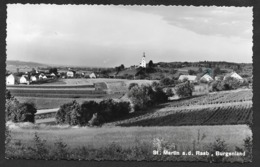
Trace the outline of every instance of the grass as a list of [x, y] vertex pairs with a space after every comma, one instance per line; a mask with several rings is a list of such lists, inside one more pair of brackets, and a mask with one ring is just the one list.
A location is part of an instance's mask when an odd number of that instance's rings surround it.
[[63, 128], [59, 128], [59, 126], [36, 125], [34, 126], [29, 126], [21, 128], [15, 128], [11, 130], [13, 139], [20, 140], [25, 143], [30, 144], [30, 140], [36, 131], [40, 137], [44, 137], [49, 143], [53, 143], [57, 139], [62, 137], [63, 141], [72, 147], [91, 145], [97, 148], [107, 145], [113, 142], [115, 142], [125, 147], [133, 145], [136, 139], [147, 142], [152, 142], [152, 139], [161, 137], [168, 141], [176, 144], [182, 147], [186, 147], [191, 146], [193, 140], [196, 140], [197, 134], [199, 129], [201, 134], [206, 134], [206, 139], [202, 142], [205, 144], [213, 142], [217, 136], [218, 137], [223, 138], [231, 147], [238, 146], [242, 144], [244, 138], [248, 136], [252, 136], [252, 133], [248, 126], [244, 125], [208, 126], [193, 126], [171, 127], [109, 127], [95, 128], [81, 127], [83, 128], [75, 127], [73, 128], [65, 126]]
[[[78, 127], [35, 125], [28, 124], [9, 124], [9, 128], [11, 131], [12, 145], [12, 149], [8, 148], [7, 157], [32, 158], [37, 157], [40, 152], [42, 158], [44, 156], [41, 151], [47, 152], [50, 151], [47, 159], [60, 158], [54, 152], [64, 153], [65, 159], [79, 159], [112, 160], [152, 160], [189, 161], [196, 161], [200, 160], [204, 161], [208, 161], [207, 157], [185, 156], [153, 156], [152, 151], [159, 148], [153, 144], [160, 139], [162, 148], [170, 149], [174, 147], [174, 150], [181, 151], [209, 151], [213, 148], [208, 147], [218, 139], [225, 142], [225, 149], [228, 151], [235, 151], [236, 147], [243, 148], [244, 142], [243, 140], [248, 137], [252, 137], [252, 132], [248, 126], [244, 125], [220, 126], [196, 126], [174, 127], [131, 127], [127, 128], [123, 127], [113, 127], [91, 128], [86, 127], [80, 128]], [[243, 159], [231, 159], [226, 160], [233, 162], [243, 162]], [[33, 148], [34, 153], [30, 152], [30, 147], [35, 146], [37, 147]]]

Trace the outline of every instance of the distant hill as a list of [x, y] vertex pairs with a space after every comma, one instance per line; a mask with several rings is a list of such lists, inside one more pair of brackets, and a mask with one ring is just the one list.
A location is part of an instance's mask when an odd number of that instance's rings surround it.
[[7, 60], [6, 63], [7, 66], [11, 66], [9, 65], [16, 66], [21, 66], [36, 67], [43, 67], [44, 66], [45, 67], [49, 65], [33, 62], [29, 62], [14, 60]]

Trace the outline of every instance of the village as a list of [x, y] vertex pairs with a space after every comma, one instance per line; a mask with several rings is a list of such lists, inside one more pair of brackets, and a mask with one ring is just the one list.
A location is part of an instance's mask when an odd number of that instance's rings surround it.
[[[231, 68], [227, 70], [222, 70], [218, 67], [213, 69], [207, 62], [190, 64], [186, 62], [172, 65], [176, 68], [170, 67], [163, 67], [166, 65], [162, 63], [153, 63], [151, 59], [148, 64], [146, 61], [146, 56], [144, 52], [139, 65], [133, 65], [128, 68], [123, 65], [113, 68], [104, 69], [100, 68], [97, 68], [92, 71], [85, 69], [66, 67], [51, 67], [43, 68], [33, 67], [32, 70], [28, 70], [24, 72], [19, 72], [19, 68], [17, 68], [16, 72], [6, 74], [6, 86], [19, 85], [51, 84], [56, 85], [61, 81], [65, 81], [69, 79], [97, 79], [96, 83], [100, 82], [98, 79], [125, 79], [134, 81], [135, 80], [150, 80], [160, 82], [164, 88], [164, 92], [171, 88], [175, 96], [168, 99], [172, 100], [180, 98], [176, 94], [175, 86], [177, 83], [181, 83], [185, 81], [189, 81], [190, 83], [194, 84], [194, 88], [192, 94], [194, 96], [206, 94], [213, 91], [212, 88], [214, 82], [219, 82], [227, 80], [228, 78], [232, 78], [248, 88], [252, 88], [252, 69], [248, 68], [245, 75], [246, 68], [241, 72], [242, 76], [239, 75], [236, 71]], [[236, 69], [238, 69], [236, 65]]]

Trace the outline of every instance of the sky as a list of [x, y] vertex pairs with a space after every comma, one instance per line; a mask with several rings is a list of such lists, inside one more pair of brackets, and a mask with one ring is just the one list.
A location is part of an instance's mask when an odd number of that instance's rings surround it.
[[188, 61], [192, 62], [201, 61], [224, 61], [242, 63], [252, 63], [252, 45], [253, 28], [252, 24], [253, 16], [252, 7], [225, 7], [161, 6], [118, 6], [110, 5], [106, 6], [100, 5], [47, 5], [43, 4], [37, 5], [7, 4], [7, 60], [15, 60], [36, 62], [48, 64], [102, 67], [114, 67], [123, 64], [127, 66], [140, 64], [144, 51], [146, 56], [146, 61], [161, 62]]

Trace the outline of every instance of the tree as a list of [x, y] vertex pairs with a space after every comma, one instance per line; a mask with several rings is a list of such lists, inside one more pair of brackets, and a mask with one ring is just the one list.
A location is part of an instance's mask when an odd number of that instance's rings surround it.
[[85, 124], [92, 118], [93, 114], [98, 112], [99, 110], [99, 104], [97, 102], [93, 101], [86, 101], [81, 104], [82, 118], [83, 116], [82, 124]]
[[137, 86], [139, 85], [136, 83], [130, 83], [128, 89], [129, 90], [131, 90], [132, 87]]
[[194, 85], [188, 81], [185, 82], [177, 85], [176, 86], [176, 92], [179, 97], [188, 97], [192, 96], [192, 92], [194, 88]]
[[6, 89], [5, 94], [5, 98], [9, 100], [10, 99], [12, 98], [11, 92], [10, 91]]
[[163, 86], [167, 86], [172, 84], [173, 83], [171, 79], [167, 77], [165, 78], [164, 78], [160, 80], [160, 84]]
[[35, 118], [35, 112], [36, 114], [37, 110], [34, 104], [34, 103], [27, 102], [23, 103], [19, 103], [19, 102], [17, 99], [13, 98], [6, 100], [6, 111], [5, 109], [6, 115], [6, 119], [7, 121], [18, 122], [30, 122], [34, 123], [35, 121], [34, 116]]
[[55, 119], [56, 117], [56, 122], [59, 124], [79, 125], [81, 125], [83, 121], [82, 120], [82, 113], [80, 109], [80, 106], [75, 100], [69, 103], [66, 103], [61, 106], [56, 114]]
[[189, 71], [188, 69], [188, 74], [191, 75], [196, 75], [198, 73], [195, 71], [190, 69]]
[[198, 69], [198, 73], [202, 73], [203, 71], [201, 67]]
[[174, 94], [171, 88], [167, 88], [166, 93], [167, 96], [170, 97], [174, 95]]
[[154, 66], [154, 64], [152, 60], [150, 60], [148, 64], [148, 68], [153, 68]]
[[58, 74], [58, 72], [57, 68], [50, 68], [49, 71], [50, 74], [53, 73], [56, 75]]
[[125, 66], [122, 64], [121, 63], [120, 69], [121, 71], [125, 69]]
[[35, 107], [34, 103], [28, 102], [23, 103], [19, 104], [19, 109], [17, 111], [17, 118], [16, 118], [18, 122], [30, 122], [34, 123], [35, 121], [35, 114], [37, 111], [36, 107]]
[[231, 77], [226, 77], [228, 78], [224, 78], [226, 79], [222, 81], [223, 87], [224, 85], [224, 90], [228, 90], [237, 89], [242, 83], [242, 82], [235, 78]]
[[222, 74], [222, 73], [219, 67], [216, 67], [216, 69], [215, 67], [213, 71], [215, 76]]
[[145, 109], [147, 108], [149, 103], [151, 100], [150, 95], [149, 97], [149, 93], [152, 91], [152, 87], [150, 86], [143, 85], [139, 86], [138, 85], [133, 87], [129, 90], [128, 95], [128, 96], [134, 105], [135, 109], [136, 110]]

